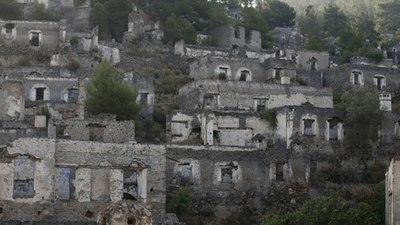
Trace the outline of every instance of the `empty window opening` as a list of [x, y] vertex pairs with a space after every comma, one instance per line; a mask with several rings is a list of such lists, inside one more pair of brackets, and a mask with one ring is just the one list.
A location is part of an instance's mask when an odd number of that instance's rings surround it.
[[124, 195], [123, 198], [126, 199], [130, 199], [137, 200], [138, 198], [138, 188], [137, 175], [138, 175], [136, 170], [125, 170], [123, 173], [123, 191]]
[[192, 165], [189, 164], [191, 163], [184, 163], [180, 164], [180, 184], [184, 186], [191, 185], [193, 184], [193, 175], [192, 171], [193, 169]]
[[309, 60], [310, 66], [310, 70], [313, 71], [317, 71], [318, 60], [314, 57], [313, 57]]
[[141, 105], [147, 106], [148, 101], [148, 97], [149, 93], [140, 93], [140, 100], [139, 100]]
[[79, 94], [79, 90], [76, 88], [69, 88], [68, 91], [68, 98], [67, 102], [70, 103], [76, 103], [78, 100]]
[[39, 45], [39, 32], [31, 32], [31, 36], [30, 45], [33, 46], [38, 47]]
[[310, 119], [305, 119], [303, 120], [304, 124], [304, 135], [305, 135], [309, 136], [314, 135], [313, 132], [313, 126], [314, 120]]
[[4, 39], [8, 40], [12, 40], [13, 38], [13, 34], [14, 24], [6, 24], [4, 28], [5, 28], [5, 32]]
[[88, 210], [87, 212], [86, 210], [85, 217], [90, 218], [92, 218], [94, 215], [94, 213]]
[[281, 54], [280, 50], [277, 50], [275, 53], [275, 58], [280, 58], [281, 55], [280, 52]]
[[98, 124], [90, 124], [88, 125], [89, 131], [89, 140], [92, 141], [103, 141], [104, 139], [104, 131], [106, 127], [104, 125]]
[[276, 163], [276, 181], [284, 181], [284, 174], [283, 170], [284, 166], [284, 163]]
[[355, 85], [362, 85], [363, 81], [362, 72], [358, 70], [353, 70], [351, 74], [352, 82]]
[[131, 217], [127, 219], [127, 224], [130, 225], [135, 225], [136, 223], [136, 219], [132, 217]]
[[329, 125], [329, 140], [338, 140], [338, 126], [339, 122], [337, 120], [333, 119], [328, 121]]
[[398, 121], [395, 123], [395, 127], [394, 138], [396, 139], [400, 139], [400, 121]]
[[240, 74], [240, 81], [249, 81], [250, 72], [247, 70], [242, 70]]
[[15, 159], [14, 162], [14, 179], [13, 194], [13, 198], [30, 198], [34, 196], [34, 163], [32, 160], [28, 159]]
[[236, 39], [240, 39], [241, 38], [240, 35], [240, 29], [239, 28], [235, 28], [234, 34]]
[[221, 183], [233, 183], [233, 178], [232, 180], [233, 174], [233, 168], [231, 167], [222, 167], [221, 170]]
[[228, 68], [226, 67], [219, 67], [219, 72], [220, 74], [224, 74], [227, 75], [228, 73]]
[[44, 93], [46, 88], [45, 88], [39, 87], [41, 88], [36, 88], [36, 101], [43, 101], [44, 99]]
[[75, 193], [75, 187], [76, 169], [74, 168], [69, 168], [61, 167], [57, 169], [56, 180], [56, 192], [59, 199], [64, 200], [74, 199], [76, 198]]
[[275, 79], [281, 80], [279, 79], [281, 79], [282, 69], [275, 69]]
[[209, 109], [216, 109], [218, 107], [218, 103], [217, 96], [211, 94], [211, 95], [204, 96], [204, 100], [202, 101], [204, 101], [203, 106], [204, 104], [204, 108]]
[[385, 79], [385, 77], [381, 76], [375, 76], [374, 79], [378, 90], [383, 90], [386, 84]]
[[4, 213], [3, 212], [3, 208], [1, 206], [0, 208], [0, 214]]

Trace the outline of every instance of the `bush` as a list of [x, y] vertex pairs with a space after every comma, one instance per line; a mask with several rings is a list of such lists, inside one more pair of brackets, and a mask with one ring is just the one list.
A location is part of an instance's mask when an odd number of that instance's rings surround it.
[[261, 119], [268, 121], [272, 128], [275, 129], [276, 129], [277, 125], [277, 114], [276, 109], [268, 109], [266, 110], [262, 113], [260, 117], [261, 117]]
[[187, 188], [183, 188], [179, 190], [172, 196], [172, 197], [169, 203], [167, 203], [167, 207], [168, 211], [174, 213], [180, 218], [187, 212], [193, 197], [193, 194], [191, 190]]
[[70, 43], [72, 47], [76, 47], [79, 43], [79, 38], [77, 37], [73, 37], [70, 39]]
[[170, 42], [175, 42], [181, 40], [179, 39], [183, 39], [186, 43], [192, 44], [196, 44], [196, 31], [192, 24], [185, 18], [182, 16], [171, 15], [173, 16], [168, 17], [166, 21], [165, 33], [164, 40], [167, 42], [172, 41]]
[[311, 200], [307, 202], [299, 209], [293, 212], [282, 215], [270, 215], [265, 217], [261, 225], [328, 225], [335, 225], [350, 224], [354, 225], [377, 224], [384, 224], [384, 220], [385, 216], [384, 211], [385, 202], [384, 185], [377, 185], [372, 193], [363, 194], [362, 200], [357, 202], [353, 200], [348, 201], [340, 197], [338, 193], [335, 193], [325, 197], [317, 198]]
[[39, 3], [36, 1], [35, 1], [30, 15], [30, 19], [33, 20], [52, 21], [53, 21], [57, 20], [56, 16], [51, 9], [47, 9], [45, 5], [43, 3]]
[[17, 20], [22, 19], [23, 15], [22, 9], [19, 7], [18, 3], [14, 0], [1, 0], [0, 3], [0, 18], [4, 20]]

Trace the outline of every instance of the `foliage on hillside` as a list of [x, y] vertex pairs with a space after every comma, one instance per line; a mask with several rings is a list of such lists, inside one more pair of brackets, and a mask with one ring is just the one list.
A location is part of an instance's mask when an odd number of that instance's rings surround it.
[[22, 10], [15, 0], [4, 0], [0, 1], [0, 19], [7, 20], [17, 20], [22, 18], [23, 17], [23, 13]]
[[90, 22], [92, 26], [98, 25], [100, 34], [102, 38], [109, 37], [115, 38], [117, 41], [121, 41], [123, 36], [123, 32], [127, 30], [128, 18], [129, 13], [132, 11], [132, 0], [92, 0], [91, 3], [92, 11], [91, 9]]
[[385, 212], [385, 191], [384, 184], [379, 184], [372, 192], [367, 190], [359, 189], [355, 188], [350, 195], [350, 199], [345, 199], [337, 193], [334, 193], [328, 196], [313, 199], [307, 202], [299, 209], [293, 212], [282, 215], [274, 216], [266, 216], [263, 221], [262, 225], [329, 225], [367, 225], [384, 224]]

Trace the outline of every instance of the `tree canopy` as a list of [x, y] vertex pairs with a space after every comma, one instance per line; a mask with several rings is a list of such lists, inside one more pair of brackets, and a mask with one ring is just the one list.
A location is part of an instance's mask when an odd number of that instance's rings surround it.
[[17, 20], [22, 18], [23, 17], [23, 13], [16, 0], [1, 0], [0, 3], [0, 18], [4, 20]]
[[346, 134], [345, 138], [346, 142], [347, 153], [352, 156], [356, 156], [362, 160], [366, 160], [372, 155], [372, 144], [378, 140], [378, 128], [382, 121], [383, 115], [379, 105], [379, 94], [375, 89], [363, 87], [360, 87], [349, 92], [343, 95], [342, 99], [347, 113], [346, 118]]
[[266, 21], [271, 29], [275, 27], [286, 27], [293, 26], [295, 21], [294, 20], [296, 17], [296, 13], [293, 7], [289, 6], [287, 3], [276, 0], [272, 0], [262, 5], [262, 13]]
[[39, 1], [35, 1], [33, 4], [32, 10], [30, 14], [30, 19], [33, 20], [52, 21], [58, 20], [57, 19], [57, 18], [53, 11], [50, 9], [46, 8], [46, 6], [42, 3], [37, 2]]
[[136, 103], [137, 91], [131, 86], [123, 82], [121, 77], [119, 77], [116, 69], [110, 64], [106, 62], [103, 62], [96, 67], [92, 72], [91, 79], [87, 87], [87, 96], [85, 104], [89, 113], [93, 114], [108, 113], [116, 115], [117, 120], [135, 120], [137, 114], [140, 109], [139, 105]]

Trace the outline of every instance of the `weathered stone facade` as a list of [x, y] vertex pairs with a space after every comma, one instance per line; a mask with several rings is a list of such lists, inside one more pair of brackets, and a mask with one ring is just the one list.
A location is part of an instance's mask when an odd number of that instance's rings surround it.
[[[2, 221], [24, 220], [37, 221], [52, 217], [54, 221], [96, 221], [97, 214], [110, 203], [118, 201], [129, 196], [142, 203], [152, 211], [154, 223], [160, 223], [165, 215], [165, 147], [153, 145], [120, 144], [51, 139], [28, 139], [13, 141], [1, 154], [0, 161], [1, 173], [0, 198], [3, 211]], [[30, 203], [30, 207], [10, 208], [14, 205], [22, 204]], [[136, 178], [126, 180], [125, 177], [132, 172]], [[78, 210], [75, 214], [72, 210], [79, 205], [86, 210]], [[28, 208], [35, 208], [40, 209], [40, 214]]]

